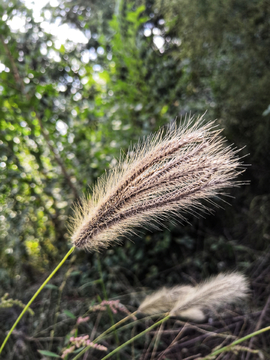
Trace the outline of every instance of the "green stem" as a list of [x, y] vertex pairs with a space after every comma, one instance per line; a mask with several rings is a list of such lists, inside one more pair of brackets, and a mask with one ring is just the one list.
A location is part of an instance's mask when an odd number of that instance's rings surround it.
[[54, 270], [43, 283], [36, 292], [27, 304], [23, 310], [20, 315], [17, 319], [7, 335], [0, 349], [0, 355], [5, 345], [13, 331], [23, 316], [30, 306], [34, 300], [38, 295], [44, 287], [50, 280], [59, 269], [64, 263], [71, 253], [74, 251], [75, 247], [74, 245], [68, 252], [62, 260]]
[[106, 301], [107, 299], [108, 301], [108, 298], [105, 285], [104, 283], [102, 270], [101, 265], [99, 254], [98, 253], [96, 254], [97, 258], [98, 270], [100, 278], [101, 285], [102, 287], [103, 295]]
[[[267, 331], [270, 331], [270, 326], [264, 328], [254, 332], [231, 343], [231, 344], [221, 348], [213, 352], [207, 356], [203, 358], [200, 358], [200, 360], [209, 360], [213, 358], [215, 356], [221, 353], [229, 351], [232, 351], [234, 346], [239, 344], [255, 336]], [[101, 359], [103, 360], [105, 358]]]
[[[97, 255], [98, 269], [101, 281], [101, 283], [103, 294], [106, 300], [108, 300], [108, 298], [105, 285], [103, 278], [103, 276], [101, 264], [100, 258], [98, 252]], [[108, 313], [110, 318], [111, 324], [112, 329], [115, 325], [112, 311], [109, 306], [108, 309]], [[117, 332], [114, 329], [114, 334], [116, 345], [119, 346], [119, 340]]]
[[[166, 321], [170, 318], [170, 315], [168, 315], [159, 321], [155, 323], [151, 326], [142, 332], [138, 334], [132, 338], [125, 342], [125, 343], [118, 347], [114, 350], [101, 359], [102, 360], [104, 360], [109, 358], [116, 353], [122, 349], [126, 346], [128, 345], [142, 336], [146, 333], [148, 332], [159, 325]], [[75, 360], [74, 358], [73, 360]]]
[[59, 316], [60, 312], [61, 299], [63, 292], [65, 286], [68, 278], [73, 268], [72, 267], [68, 269], [65, 275], [64, 279], [59, 288], [59, 290], [57, 304], [54, 319], [54, 323], [53, 328], [51, 331], [51, 339], [49, 347], [49, 351], [50, 351], [53, 344], [53, 341], [56, 329], [58, 316]]
[[[116, 327], [117, 327], [126, 321], [133, 316], [135, 316], [137, 312], [138, 311], [136, 311], [131, 314], [130, 314], [126, 317], [120, 320], [120, 321], [113, 325], [101, 334], [94, 340], [93, 339], [93, 343], [96, 343], [101, 339], [107, 335], [107, 334], [116, 329]], [[92, 348], [92, 345], [89, 345], [83, 349], [80, 353], [75, 356], [72, 360], [76, 360], [80, 358], [82, 354], [83, 355], [86, 352], [91, 348]]]
[[126, 321], [133, 316], [135, 316], [137, 312], [138, 311], [135, 311], [124, 318], [122, 319], [118, 322], [109, 328], [96, 338], [93, 342], [96, 343], [101, 339], [106, 336], [106, 335], [112, 331], [116, 330], [117, 327]]

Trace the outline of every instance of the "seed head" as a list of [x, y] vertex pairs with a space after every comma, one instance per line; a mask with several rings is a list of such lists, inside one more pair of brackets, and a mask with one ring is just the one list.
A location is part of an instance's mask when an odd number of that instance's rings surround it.
[[205, 310], [210, 310], [215, 311], [220, 310], [224, 310], [228, 304], [237, 303], [245, 299], [248, 295], [249, 288], [247, 279], [240, 273], [231, 273], [227, 274], [220, 274], [205, 281], [195, 286], [191, 286], [187, 285], [183, 286], [176, 286], [172, 288], [163, 288], [149, 295], [144, 299], [139, 308], [138, 311], [145, 314], [150, 315], [170, 312], [170, 315], [189, 319], [195, 321], [203, 321], [205, 318]]
[[170, 217], [175, 217], [183, 221], [185, 213], [208, 209], [200, 201], [207, 200], [211, 203], [213, 198], [223, 193], [224, 189], [239, 185], [239, 182], [235, 181], [236, 176], [243, 171], [236, 150], [224, 146], [225, 139], [220, 136], [221, 130], [217, 130], [213, 122], [207, 124], [203, 124], [203, 117], [188, 119], [183, 126], [174, 125], [162, 129], [155, 134], [144, 139], [130, 149], [125, 158], [119, 160], [118, 165], [99, 179], [93, 190], [92, 195], [81, 200], [80, 204], [76, 205], [73, 218], [71, 221], [72, 241], [76, 247], [85, 249], [90, 251], [108, 247], [113, 242], [119, 241], [120, 237], [127, 236], [133, 232], [135, 227], [153, 224], [160, 226]]

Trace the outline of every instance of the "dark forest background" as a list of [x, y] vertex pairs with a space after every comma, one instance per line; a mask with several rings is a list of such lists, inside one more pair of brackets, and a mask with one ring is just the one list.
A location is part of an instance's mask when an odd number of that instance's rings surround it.
[[[216, 120], [229, 142], [242, 149], [240, 153], [248, 167], [240, 180], [249, 180], [251, 184], [232, 189], [229, 193], [232, 197], [211, 215], [195, 218], [190, 216], [185, 224], [168, 223], [164, 231], [141, 230], [140, 235], [96, 255], [77, 250], [32, 305], [35, 315], [26, 315], [5, 348], [4, 359], [45, 359], [51, 357], [37, 353], [38, 349], [60, 353], [77, 318], [105, 298], [118, 299], [131, 310], [135, 310], [147, 290], [184, 283], [193, 284], [219, 272], [237, 270], [246, 274], [251, 284], [250, 300], [239, 311], [244, 313], [231, 318], [231, 325], [237, 316], [243, 319], [229, 330], [236, 337], [270, 324], [270, 254], [269, 250], [270, 224], [270, 0], [172, 0], [112, 1], [59, 0], [47, 3], [38, 18], [22, 1], [1, 0], [0, 5], [0, 272], [0, 297], [7, 293], [9, 297], [26, 303], [41, 283], [69, 249], [68, 218], [72, 213], [72, 204], [84, 193], [91, 192], [90, 188], [104, 171], [114, 166], [121, 150], [125, 153], [131, 144], [177, 118], [179, 122], [187, 115], [201, 115], [206, 111], [205, 119]], [[165, 359], [183, 359], [198, 353], [206, 355], [222, 341], [215, 338], [202, 346], [196, 341], [191, 348], [176, 341]], [[67, 39], [63, 45], [49, 30], [48, 23], [68, 26], [85, 34], [85, 42]], [[5, 309], [3, 298], [0, 304], [0, 341], [21, 311], [17, 304]], [[146, 359], [151, 338], [134, 344], [135, 348], [119, 354], [121, 359]], [[98, 320], [98, 333], [110, 326], [110, 316], [93, 314], [80, 333], [90, 333]], [[244, 345], [260, 350], [264, 359], [270, 359], [269, 332]], [[240, 351], [226, 354], [218, 359], [260, 359], [258, 353]], [[119, 334], [120, 343], [132, 336], [129, 331]], [[114, 337], [106, 341], [111, 350], [117, 345]], [[94, 351], [86, 358], [101, 359], [100, 353]], [[160, 352], [171, 342], [164, 337]], [[195, 340], [199, 333], [189, 334]]]

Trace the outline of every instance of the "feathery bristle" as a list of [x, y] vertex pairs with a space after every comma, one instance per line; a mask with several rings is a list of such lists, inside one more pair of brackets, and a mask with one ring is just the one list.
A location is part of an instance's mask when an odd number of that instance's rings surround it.
[[192, 286], [177, 286], [173, 288], [164, 288], [146, 297], [139, 307], [138, 311], [145, 314], [150, 315], [168, 312], [173, 316], [178, 316], [195, 321], [201, 321], [205, 319], [204, 310], [217, 310], [221, 308], [225, 308], [228, 304], [236, 303], [248, 296], [248, 283], [246, 279], [242, 274], [236, 273], [232, 273], [230, 274], [220, 274], [194, 287]]
[[169, 312], [174, 308], [179, 299], [185, 297], [189, 292], [193, 290], [192, 286], [187, 285], [185, 286], [176, 286], [172, 288], [168, 288], [164, 287], [161, 289], [147, 296], [140, 305], [138, 311], [145, 314], [149, 315], [160, 314], [164, 313]]
[[159, 225], [171, 215], [183, 219], [183, 212], [207, 209], [199, 202], [221, 194], [225, 188], [240, 185], [234, 179], [241, 172], [239, 159], [236, 155], [237, 151], [229, 147], [224, 147], [224, 139], [219, 135], [221, 131], [214, 129], [213, 123], [203, 124], [203, 116], [195, 121], [193, 118], [189, 119], [183, 127], [172, 126], [166, 130], [162, 129], [157, 134], [150, 136], [129, 151], [125, 159], [120, 161], [118, 166], [99, 179], [93, 190], [92, 197], [84, 199], [75, 208], [71, 226], [72, 230], [72, 242], [76, 247], [91, 250], [108, 247], [110, 243], [116, 241], [122, 236], [126, 236], [132, 232], [132, 228], [139, 226], [145, 226], [154, 221]]

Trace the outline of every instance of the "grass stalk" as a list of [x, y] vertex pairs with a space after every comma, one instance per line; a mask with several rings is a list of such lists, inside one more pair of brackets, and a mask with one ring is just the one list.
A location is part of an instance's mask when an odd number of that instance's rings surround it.
[[235, 346], [247, 340], [264, 332], [269, 331], [270, 331], [270, 326], [263, 328], [237, 340], [236, 340], [229, 345], [223, 347], [214, 351], [210, 354], [205, 357], [199, 359], [202, 360], [208, 360], [212, 359], [217, 355], [222, 354], [220, 353], [226, 352], [233, 351]]
[[[108, 359], [111, 356], [115, 354], [126, 346], [145, 334], [157, 326], [163, 323], [169, 319], [171, 315], [167, 315], [159, 321], [155, 323], [151, 326], [142, 332], [133, 337], [123, 344], [119, 346], [111, 352], [101, 359], [102, 360]], [[113, 326], [108, 329], [94, 340], [93, 343], [96, 343], [111, 331], [115, 330], [115, 328], [136, 314], [136, 310], [135, 312], [129, 315], [123, 319], [121, 320]], [[93, 346], [89, 345], [73, 358], [72, 360], [77, 360], [87, 351]]]
[[[111, 356], [115, 354], [125, 347], [126, 346], [133, 342], [145, 334], [150, 331], [157, 326], [162, 324], [170, 318], [170, 315], [165, 316], [165, 317], [148, 328], [127, 341], [123, 344], [115, 349], [100, 360], [104, 360], [110, 358], [111, 358]], [[74, 358], [73, 360], [75, 360]]]
[[75, 249], [75, 246], [73, 246], [68, 252], [62, 260], [57, 266], [51, 273], [39, 288], [27, 304], [13, 325], [3, 342], [0, 349], [0, 355], [3, 349], [4, 349], [5, 345], [13, 331], [21, 319], [32, 303], [45, 286], [64, 263], [66, 260]]
[[136, 315], [137, 311], [135, 311], [124, 318], [122, 319], [118, 322], [109, 328], [96, 338], [93, 342], [96, 343], [101, 339], [103, 338], [112, 331], [116, 330], [117, 327], [125, 322], [129, 319]]
[[[94, 343], [96, 343], [103, 338], [108, 334], [113, 331], [115, 331], [117, 327], [125, 322], [129, 319], [136, 315], [137, 311], [135, 311], [124, 318], [120, 320], [120, 321], [113, 325], [97, 337], [93, 342]], [[75, 360], [76, 360], [80, 358], [80, 356], [87, 352], [91, 347], [92, 349], [92, 345], [88, 345], [90, 346], [87, 346], [78, 354], [72, 359]]]
[[[98, 269], [101, 282], [102, 289], [105, 300], [108, 300], [107, 292], [106, 290], [105, 283], [104, 283], [102, 270], [100, 258], [98, 252], [96, 255], [97, 257]], [[110, 308], [108, 306], [108, 313], [110, 318], [111, 324], [111, 328], [114, 328], [115, 323], [114, 321], [113, 314]], [[116, 342], [116, 345], [119, 346], [119, 340], [117, 332], [113, 329], [114, 333], [114, 337]], [[119, 360], [119, 358], [117, 359]]]
[[59, 288], [58, 293], [58, 297], [55, 314], [54, 319], [54, 323], [52, 331], [51, 329], [51, 333], [50, 337], [51, 339], [49, 347], [49, 351], [50, 351], [53, 344], [53, 341], [56, 329], [58, 317], [60, 314], [60, 310], [61, 300], [64, 288], [69, 277], [71, 272], [72, 272], [73, 268], [72, 267], [68, 269], [66, 273], [63, 281]]

